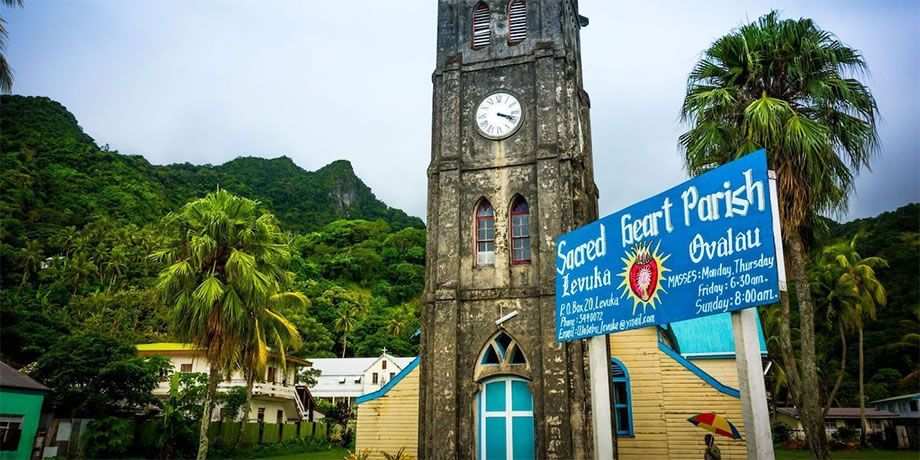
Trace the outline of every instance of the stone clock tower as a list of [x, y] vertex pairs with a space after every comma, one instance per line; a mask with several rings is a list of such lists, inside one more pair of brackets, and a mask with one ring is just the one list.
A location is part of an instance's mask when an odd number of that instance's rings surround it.
[[563, 345], [555, 342], [554, 257], [553, 237], [597, 218], [597, 191], [593, 178], [588, 96], [582, 82], [579, 30], [588, 20], [578, 14], [578, 0], [438, 0], [437, 64], [433, 75], [432, 155], [429, 168], [427, 273], [422, 324], [419, 457], [425, 459], [586, 459], [593, 458], [586, 347], [581, 341]]

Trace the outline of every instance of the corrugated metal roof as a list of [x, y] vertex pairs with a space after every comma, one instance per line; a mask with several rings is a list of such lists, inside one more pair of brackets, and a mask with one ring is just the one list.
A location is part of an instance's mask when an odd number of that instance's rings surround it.
[[[342, 358], [308, 358], [308, 361], [312, 363], [311, 367], [320, 370], [322, 376], [359, 376], [364, 374], [365, 370], [382, 357], [376, 357]], [[410, 363], [415, 358], [411, 357], [396, 357], [389, 355], [385, 355], [398, 366], [400, 370]]]
[[[688, 358], [734, 354], [735, 350], [730, 312], [713, 315], [669, 324], [677, 341], [680, 354]], [[757, 322], [761, 353], [766, 353], [766, 345], [760, 321]]]
[[[860, 410], [858, 407], [836, 408], [831, 407], [827, 412], [824, 419], [860, 419]], [[893, 412], [866, 407], [865, 414], [866, 418], [882, 419], [899, 418], [898, 414]], [[780, 413], [796, 418], [799, 417], [798, 409], [793, 407], [780, 407], [775, 410]]]
[[0, 387], [5, 388], [23, 389], [37, 391], [50, 391], [47, 387], [39, 383], [33, 379], [19, 372], [15, 369], [5, 363], [0, 362]]

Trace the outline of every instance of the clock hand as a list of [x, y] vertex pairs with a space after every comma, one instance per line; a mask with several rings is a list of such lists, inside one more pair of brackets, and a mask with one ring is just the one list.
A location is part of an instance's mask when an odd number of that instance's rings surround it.
[[496, 115], [507, 119], [512, 121], [512, 122], [514, 121], [514, 117], [511, 116], [500, 112], [497, 112]]

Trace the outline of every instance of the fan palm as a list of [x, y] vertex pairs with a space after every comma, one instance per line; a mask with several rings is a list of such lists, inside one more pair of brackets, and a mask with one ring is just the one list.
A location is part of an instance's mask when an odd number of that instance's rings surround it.
[[825, 255], [837, 265], [839, 275], [836, 280], [837, 291], [841, 293], [840, 301], [848, 315], [847, 322], [858, 332], [859, 389], [861, 432], [860, 438], [861, 444], [865, 445], [868, 426], [865, 416], [864, 367], [864, 347], [863, 332], [866, 318], [875, 320], [877, 313], [877, 307], [887, 304], [887, 296], [885, 288], [876, 276], [875, 269], [888, 267], [887, 261], [879, 257], [862, 258], [856, 250], [857, 235], [851, 241], [837, 244], [825, 249]]
[[[0, 17], [0, 92], [6, 93], [10, 93], [13, 85], [13, 79], [12, 70], [7, 61], [4, 52], [8, 35], [5, 26], [5, 21]], [[23, 3], [22, 0], [0, 0], [0, 4], [9, 7], [22, 7]]]
[[290, 275], [284, 268], [290, 257], [288, 245], [273, 216], [259, 212], [257, 202], [219, 190], [200, 199], [188, 203], [179, 210], [164, 217], [164, 223], [174, 234], [174, 238], [163, 248], [153, 253], [150, 257], [166, 266], [160, 271], [155, 287], [165, 303], [172, 306], [172, 326], [178, 338], [193, 343], [204, 350], [210, 366], [207, 391], [201, 420], [198, 459], [205, 460], [208, 448], [207, 430], [219, 379], [240, 365], [242, 350], [252, 343], [252, 335], [270, 330], [280, 333], [282, 328], [268, 329], [255, 326], [260, 321], [273, 315], [260, 307], [270, 304]]
[[691, 126], [680, 138], [688, 170], [693, 174], [699, 174], [758, 148], [767, 149], [769, 167], [778, 173], [778, 203], [791, 278], [795, 284], [800, 322], [800, 342], [798, 360], [792, 345], [788, 294], [782, 293], [783, 318], [780, 346], [794, 401], [799, 407], [809, 446], [818, 460], [830, 458], [819, 400], [808, 395], [818, 386], [815, 351], [814, 307], [806, 271], [809, 228], [817, 215], [845, 211], [855, 174], [868, 164], [877, 147], [876, 117], [877, 105], [869, 89], [853, 76], [866, 72], [866, 63], [858, 51], [843, 44], [832, 33], [820, 29], [811, 19], [781, 20], [774, 11], [714, 41], [690, 73], [681, 118]]

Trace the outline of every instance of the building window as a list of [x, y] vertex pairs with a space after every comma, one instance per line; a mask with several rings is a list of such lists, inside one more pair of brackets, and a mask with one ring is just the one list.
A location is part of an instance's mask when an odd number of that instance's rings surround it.
[[381, 363], [382, 369], [385, 370], [387, 369], [387, 361], [385, 360], [384, 359]]
[[488, 5], [481, 1], [474, 6], [472, 16], [472, 49], [479, 49], [488, 46], [491, 41], [491, 14]]
[[389, 375], [389, 380], [392, 381], [395, 375], [395, 373], [394, 372], [390, 372]]
[[629, 376], [626, 368], [618, 359], [612, 359], [612, 367], [611, 371], [614, 390], [614, 396], [613, 407], [615, 414], [616, 428], [618, 436], [633, 436], [633, 428], [631, 406], [631, 393]]
[[509, 4], [507, 9], [508, 25], [508, 45], [514, 45], [519, 43], [526, 39], [527, 33], [527, 8], [525, 0], [512, 0]]
[[484, 460], [501, 459], [530, 460], [534, 459], [536, 442], [534, 429], [532, 393], [526, 380], [514, 377], [498, 377], [484, 382], [482, 391], [477, 394], [475, 400], [477, 416], [477, 434], [476, 434], [478, 458]]
[[488, 265], [494, 265], [495, 255], [495, 216], [494, 209], [488, 201], [482, 200], [479, 205], [476, 212], [476, 235], [477, 265], [483, 266]]
[[273, 367], [268, 367], [267, 372], [267, 381], [273, 384], [276, 383], [276, 369]]
[[527, 202], [523, 197], [517, 196], [512, 204], [511, 215], [511, 232], [512, 264], [520, 264], [529, 263], [531, 259], [530, 234], [529, 227], [529, 207]]
[[918, 400], [911, 400], [909, 403], [911, 413], [912, 412], [917, 412], [918, 410]]
[[276, 413], [276, 423], [282, 424], [285, 423], [284, 412], [283, 410], [279, 409]]
[[18, 449], [21, 436], [21, 429], [23, 421], [23, 416], [4, 415], [0, 415], [0, 451], [17, 451]]
[[378, 373], [374, 372], [373, 374], [372, 372], [372, 384], [378, 384], [378, 382], [379, 378]]
[[521, 364], [526, 364], [527, 362], [521, 349], [514, 339], [504, 332], [499, 332], [490, 342], [486, 344], [485, 348], [481, 355], [479, 362], [482, 365]]
[[191, 373], [192, 371], [192, 364], [188, 363], [186, 364], [181, 364], [180, 367], [180, 372], [185, 373]]
[[257, 409], [257, 419], [258, 423], [264, 423], [265, 419], [265, 407], [261, 407]]

